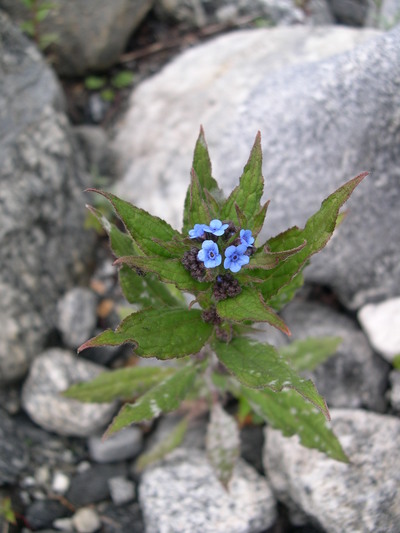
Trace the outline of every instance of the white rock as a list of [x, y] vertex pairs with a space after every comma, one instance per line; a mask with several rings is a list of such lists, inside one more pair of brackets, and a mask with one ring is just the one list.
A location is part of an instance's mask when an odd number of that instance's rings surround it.
[[59, 494], [63, 494], [62, 495], [66, 493], [70, 485], [70, 478], [63, 472], [59, 471], [55, 471], [53, 475], [52, 484], [52, 489], [55, 493]]
[[321, 526], [326, 533], [367, 533], [372, 532], [399, 533], [400, 515], [400, 449], [398, 445], [400, 437], [400, 419], [393, 417], [360, 410], [331, 409], [333, 428], [350, 460], [349, 464], [335, 461], [316, 450], [311, 450], [300, 445], [297, 437], [285, 438], [280, 432], [269, 427], [266, 428], [266, 443], [264, 451], [264, 465], [274, 491], [277, 497], [292, 509], [299, 510]]
[[253, 533], [263, 531], [274, 524], [276, 517], [275, 500], [268, 484], [264, 478], [243, 461], [239, 461], [227, 492], [219, 483], [214, 474], [204, 452], [198, 450], [178, 449], [170, 455], [167, 460], [144, 472], [139, 489], [139, 498], [143, 512], [147, 533]]
[[108, 483], [111, 497], [114, 504], [118, 506], [123, 505], [131, 501], [135, 498], [135, 483], [122, 476], [118, 476], [108, 480]]
[[395, 355], [400, 354], [400, 296], [377, 304], [368, 304], [361, 308], [358, 314], [358, 319], [368, 338], [373, 348], [390, 362], [392, 361]]
[[99, 529], [101, 525], [100, 519], [97, 513], [94, 509], [88, 507], [86, 508], [82, 508], [77, 511], [72, 518], [73, 525], [78, 533], [93, 533]]
[[115, 411], [116, 404], [105, 404], [83, 403], [73, 399], [63, 397], [60, 393], [75, 383], [92, 379], [101, 373], [105, 368], [73, 355], [67, 351], [54, 348], [47, 351], [37, 357], [32, 365], [27, 379], [24, 384], [22, 394], [22, 405], [32, 419], [43, 428], [62, 435], [79, 436], [88, 436], [102, 430], [110, 420]]

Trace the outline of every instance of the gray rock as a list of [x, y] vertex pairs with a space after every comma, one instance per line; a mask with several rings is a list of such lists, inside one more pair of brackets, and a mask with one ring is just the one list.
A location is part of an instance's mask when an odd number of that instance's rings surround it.
[[359, 330], [354, 322], [346, 316], [320, 304], [294, 301], [288, 305], [283, 312], [283, 316], [291, 331], [293, 340], [310, 336], [316, 337], [331, 336], [341, 337], [342, 341], [336, 354], [328, 359], [324, 364], [320, 365], [312, 372], [308, 373], [308, 377], [312, 378], [321, 394], [326, 398], [328, 405], [333, 407], [356, 408], [364, 407], [379, 412], [383, 412], [386, 406], [385, 393], [388, 381], [389, 367], [381, 358], [374, 354], [363, 332]]
[[109, 485], [108, 481], [114, 477], [120, 476], [124, 477], [128, 474], [125, 463], [117, 463], [112, 465], [94, 465], [74, 476], [71, 481], [71, 485], [66, 495], [67, 500], [77, 507], [85, 506], [94, 503], [109, 499], [110, 495]]
[[2, 330], [0, 338], [0, 383], [16, 380], [25, 374], [33, 357], [42, 350], [49, 332], [54, 328], [56, 303], [60, 295], [82, 276], [92, 248], [93, 235], [82, 230], [85, 214], [82, 191], [90, 184], [90, 178], [84, 169], [84, 160], [62, 109], [63, 101], [60, 88], [52, 72], [35, 49], [1, 11], [0, 16], [0, 158], [2, 162], [0, 170], [0, 265], [0, 290], [2, 305], [0, 311]]
[[74, 128], [78, 143], [84, 152], [89, 172], [98, 178], [110, 177], [115, 178], [118, 173], [118, 165], [115, 152], [112, 150], [108, 136], [103, 128], [96, 126], [82, 125]]
[[339, 23], [346, 24], [352, 26], [364, 26], [369, 19], [371, 11], [375, 8], [373, 0], [329, 0], [330, 8], [334, 16]]
[[392, 408], [395, 413], [400, 414], [400, 371], [395, 370], [390, 373], [389, 377], [391, 388], [388, 395], [390, 403]]
[[378, 304], [369, 304], [361, 308], [358, 313], [358, 319], [370, 342], [374, 349], [384, 357], [387, 361], [392, 362], [395, 356], [400, 354], [400, 297], [387, 300]]
[[41, 530], [52, 525], [54, 521], [60, 518], [63, 518], [71, 514], [70, 510], [57, 500], [45, 499], [41, 500], [36, 500], [29, 506], [24, 514], [26, 521], [32, 531], [40, 529]]
[[105, 440], [102, 440], [101, 436], [91, 436], [88, 441], [88, 446], [91, 459], [100, 463], [106, 463], [120, 461], [133, 458], [141, 451], [142, 447], [143, 438], [141, 429], [138, 427], [127, 427], [122, 432], [121, 430]]
[[[53, 0], [53, 7], [46, 18], [40, 25], [41, 34], [52, 33], [58, 37], [51, 47], [51, 55], [57, 72], [65, 76], [77, 76], [82, 75], [91, 70], [104, 70], [115, 64], [123, 51], [130, 36], [139, 25], [152, 6], [153, 0], [115, 0], [111, 3], [107, 0], [76, 0], [72, 2], [66, 2], [62, 0]], [[19, 3], [12, 0], [0, 0], [0, 5], [18, 22], [29, 19], [29, 13], [25, 10], [21, 10]]]
[[98, 508], [103, 520], [102, 533], [120, 533], [124, 532], [135, 533], [142, 533], [145, 531], [142, 517], [140, 507], [138, 503], [134, 503], [118, 507], [111, 503], [105, 502], [104, 504], [100, 504]]
[[64, 350], [54, 348], [46, 351], [36, 358], [32, 365], [27, 379], [24, 384], [22, 394], [22, 404], [25, 410], [34, 421], [43, 428], [61, 435], [80, 436], [89, 436], [96, 433], [105, 427], [115, 412], [116, 404], [102, 404], [82, 403], [75, 400], [63, 397], [60, 393], [75, 383], [92, 379], [105, 370], [98, 365], [79, 358]]
[[27, 449], [26, 448], [18, 433], [16, 425], [10, 417], [0, 408], [0, 486], [10, 483], [15, 483], [21, 470], [27, 465], [28, 459]]
[[111, 478], [108, 482], [111, 498], [114, 504], [118, 506], [127, 504], [132, 501], [135, 497], [135, 484], [131, 481], [126, 478], [121, 476]]
[[[125, 176], [118, 186], [119, 194], [179, 227], [195, 142], [200, 122], [204, 126], [216, 177], [227, 193], [235, 185], [249, 154], [257, 130], [262, 130], [266, 198], [272, 199], [262, 237], [266, 238], [295, 225], [303, 226], [308, 218], [319, 208], [322, 200], [347, 180], [364, 170], [373, 170], [372, 174], [360, 186], [348, 203], [349, 214], [325, 250], [313, 258], [306, 274], [310, 281], [332, 286], [346, 305], [355, 309], [374, 298], [384, 298], [398, 294], [400, 283], [400, 258], [397, 244], [400, 219], [398, 177], [400, 153], [398, 108], [400, 97], [397, 87], [399, 71], [400, 28], [378, 37], [372, 30], [352, 30], [345, 28], [296, 27], [235, 32], [218, 38], [184, 53], [157, 75], [141, 84], [132, 96], [130, 109], [115, 141], [126, 164]], [[367, 44], [354, 46], [370, 38]]]
[[99, 516], [97, 512], [92, 508], [86, 507], [88, 508], [82, 508], [77, 511], [72, 518], [72, 522], [75, 528], [78, 533], [93, 533], [99, 529], [101, 525], [101, 521]]
[[77, 348], [91, 337], [97, 321], [96, 307], [97, 303], [97, 297], [91, 290], [86, 288], [76, 287], [65, 293], [58, 303], [57, 308], [58, 313], [57, 322], [58, 329], [61, 332], [63, 341], [66, 346], [72, 348]]
[[272, 526], [276, 519], [275, 501], [266, 480], [243, 461], [239, 462], [229, 487], [229, 491], [225, 491], [214, 475], [204, 452], [197, 450], [178, 449], [170, 455], [168, 460], [144, 472], [139, 489], [139, 497], [144, 517], [146, 533], [154, 533], [160, 531], [167, 533], [224, 533], [228, 532], [233, 533], [260, 532]]
[[352, 532], [357, 533], [398, 533], [400, 520], [400, 493], [398, 489], [400, 481], [400, 451], [398, 445], [400, 434], [400, 422], [398, 418], [371, 413], [360, 410], [331, 410], [333, 428], [350, 460], [348, 465], [328, 458], [320, 452], [302, 447], [298, 442], [297, 437], [285, 438], [278, 431], [271, 428], [266, 428], [266, 444], [264, 452], [264, 463], [270, 482], [277, 497], [291, 508], [297, 508], [311, 518], [328, 533]]

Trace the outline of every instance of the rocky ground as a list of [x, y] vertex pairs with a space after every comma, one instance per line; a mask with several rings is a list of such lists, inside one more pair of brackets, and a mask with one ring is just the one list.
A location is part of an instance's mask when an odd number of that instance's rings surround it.
[[[116, 2], [112, 13], [101, 5], [94, 16], [82, 9], [76, 22], [60, 1], [46, 23], [59, 29], [59, 42], [48, 50], [51, 68], [16, 26], [27, 14], [15, 2], [0, 0], [0, 206], [0, 285], [2, 304], [0, 311], [0, 533], [24, 531], [240, 533], [400, 532], [399, 496], [400, 374], [393, 362], [400, 349], [399, 165], [400, 157], [399, 82], [400, 30], [394, 26], [400, 7], [397, 2], [384, 2], [380, 11], [365, 2], [308, 2], [300, 8], [291, 2], [255, 2], [251, 10], [242, 2], [136, 2], [135, 18], [123, 0]], [[114, 404], [82, 404], [59, 395], [71, 384], [93, 377], [105, 369], [138, 364], [128, 349], [90, 349], [77, 358], [76, 347], [102, 329], [116, 326], [123, 303], [106, 238], [82, 229], [86, 223], [84, 187], [111, 185], [124, 197], [179, 226], [193, 149], [200, 123], [204, 125], [216, 176], [227, 192], [237, 181], [257, 130], [262, 130], [267, 197], [272, 199], [265, 236], [295, 224], [302, 225], [327, 194], [362, 170], [373, 171], [349, 204], [349, 214], [326, 250], [309, 265], [306, 286], [283, 313], [295, 339], [313, 335], [340, 335], [343, 341], [338, 352], [310, 375], [330, 406], [334, 428], [352, 463], [341, 465], [267, 427], [247, 426], [242, 429], [242, 456], [228, 494], [212, 476], [204, 452], [204, 420], [192, 426], [182, 446], [164, 461], [140, 474], [135, 466], [136, 456], [166, 434], [176, 415], [158, 420], [153, 426], [133, 426], [102, 443], [100, 435], [119, 407]], [[128, 85], [117, 89], [110, 81], [123, 70], [134, 74]], [[119, 35], [108, 39], [107, 54], [100, 40], [99, 26]], [[102, 88], [88, 88], [88, 78], [93, 75], [106, 81]], [[70, 51], [73, 42], [79, 51], [84, 36], [85, 53]], [[103, 89], [113, 88], [113, 99], [104, 98]], [[80, 31], [62, 33], [69, 22]], [[286, 342], [279, 335], [268, 332], [276, 343]]]

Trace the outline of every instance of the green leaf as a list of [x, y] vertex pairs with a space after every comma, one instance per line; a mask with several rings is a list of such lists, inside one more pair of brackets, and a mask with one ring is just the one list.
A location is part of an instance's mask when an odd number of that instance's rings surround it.
[[217, 312], [220, 317], [237, 322], [249, 321], [258, 322], [266, 322], [279, 329], [290, 336], [290, 331], [282, 319], [277, 315], [273, 309], [267, 306], [262, 297], [254, 288], [248, 288], [244, 287], [239, 295], [225, 300], [219, 301], [216, 305]]
[[51, 10], [52, 9], [47, 7], [43, 5], [42, 4], [36, 13], [36, 18], [38, 22], [41, 22], [45, 20]]
[[34, 36], [35, 32], [33, 21], [29, 20], [27, 21], [21, 22], [20, 25], [21, 30], [29, 36], [32, 37]]
[[276, 295], [281, 288], [291, 282], [294, 276], [300, 271], [311, 256], [322, 249], [330, 239], [336, 226], [339, 210], [352, 193], [355, 188], [363, 179], [368, 173], [364, 172], [351, 180], [338, 189], [323, 201], [319, 211], [309, 218], [304, 229], [292, 228], [269, 240], [268, 245], [272, 252], [282, 251], [299, 246], [306, 240], [306, 244], [302, 250], [270, 270], [266, 274], [266, 280], [261, 286], [261, 291], [266, 301]]
[[[218, 205], [218, 200], [222, 194], [215, 179], [212, 176], [212, 172], [211, 163], [205, 138], [203, 129], [201, 126], [194, 152], [193, 164], [192, 166], [198, 178], [200, 187], [200, 195], [202, 199], [210, 207], [211, 212], [215, 211]], [[183, 233], [187, 234], [192, 227], [191, 208], [191, 186], [189, 186], [185, 199], [184, 210]], [[203, 223], [209, 224], [210, 219]], [[195, 220], [194, 223], [202, 223]]]
[[29, 9], [30, 9], [34, 6], [33, 5], [34, 0], [21, 0], [24, 5]]
[[304, 242], [294, 248], [286, 250], [274, 252], [269, 251], [267, 246], [263, 249], [259, 249], [251, 258], [250, 263], [246, 266], [246, 270], [253, 269], [261, 269], [268, 270], [273, 268], [277, 266], [280, 262], [284, 261], [288, 258], [301, 251], [306, 245], [306, 240]]
[[111, 84], [114, 88], [119, 89], [123, 89], [129, 87], [133, 82], [134, 76], [133, 72], [132, 72], [128, 70], [123, 70], [118, 73], [111, 78]]
[[295, 341], [278, 349], [278, 353], [283, 357], [290, 361], [291, 365], [296, 371], [301, 372], [307, 370], [312, 370], [336, 352], [342, 340], [340, 337], [328, 337], [314, 338], [310, 337], [305, 339]]
[[214, 348], [217, 356], [231, 374], [236, 377], [238, 381], [247, 387], [258, 389], [269, 388], [277, 392], [288, 388], [293, 389], [314, 405], [329, 419], [329, 413], [324, 399], [320, 396], [311, 380], [306, 380], [298, 376], [285, 360], [281, 357], [273, 346], [259, 343], [250, 339], [242, 337], [237, 337], [228, 344], [214, 342]]
[[395, 369], [400, 369], [400, 354], [397, 354], [393, 359], [392, 364]]
[[235, 207], [235, 203], [243, 213], [248, 222], [249, 229], [253, 228], [255, 218], [257, 217], [257, 227], [259, 224], [259, 218], [256, 214], [260, 212], [261, 206], [260, 202], [263, 194], [264, 180], [262, 174], [262, 160], [261, 137], [260, 132], [258, 132], [248, 162], [245, 167], [238, 186], [232, 192], [222, 208], [222, 218], [225, 220], [231, 220], [238, 223], [238, 219]]
[[[0, 518], [2, 517], [10, 524], [17, 525], [16, 515], [15, 514], [12, 508], [11, 498], [7, 497], [0, 501]], [[5, 528], [2, 528], [4, 532], [8, 532], [8, 527], [3, 527]]]
[[155, 386], [138, 399], [134, 404], [125, 404], [106, 431], [106, 437], [133, 423], [137, 423], [156, 418], [163, 413], [170, 412], [178, 408], [193, 385], [199, 368], [192, 364], [187, 364]]
[[84, 83], [86, 89], [91, 90], [98, 90], [102, 89], [105, 85], [106, 81], [104, 77], [101, 77], [92, 75], [85, 78]]
[[143, 471], [146, 467], [155, 462], [164, 458], [169, 453], [179, 446], [183, 441], [188, 428], [188, 419], [184, 418], [177, 424], [175, 426], [166, 438], [156, 444], [146, 452], [142, 453], [138, 458], [135, 464], [135, 470], [139, 472]]
[[211, 210], [205, 197], [197, 175], [194, 169], [192, 169], [191, 174], [190, 199], [189, 222], [191, 228], [197, 223], [209, 224], [210, 221], [214, 218], [214, 214], [212, 210]]
[[209, 424], [207, 428], [206, 445], [207, 455], [217, 477], [224, 487], [227, 488], [239, 455], [240, 449], [240, 440], [238, 428], [236, 421], [225, 411], [218, 402], [212, 406]]
[[63, 396], [85, 402], [103, 403], [111, 402], [116, 399], [129, 399], [141, 395], [165, 378], [175, 372], [174, 368], [148, 367], [143, 367], [135, 366], [102, 373], [94, 379], [88, 382], [78, 383], [73, 385], [63, 393]]
[[130, 315], [122, 321], [115, 331], [107, 330], [86, 342], [78, 349], [78, 353], [89, 347], [110, 345], [115, 346], [127, 343], [135, 345], [135, 354], [144, 357], [156, 357], [160, 359], [169, 359], [194, 354], [198, 352], [208, 340], [212, 332], [212, 325], [205, 323], [201, 317], [201, 311], [196, 309], [188, 310], [180, 308], [163, 308], [159, 309], [147, 309]]
[[54, 43], [58, 41], [59, 37], [58, 34], [54, 33], [45, 33], [40, 36], [40, 43], [39, 41], [40, 49], [43, 51], [49, 46]]
[[292, 300], [296, 292], [303, 286], [304, 282], [304, 277], [301, 271], [295, 275], [289, 283], [283, 287], [272, 297], [267, 302], [274, 310], [279, 311]]
[[114, 264], [123, 264], [128, 266], [131, 268], [138, 268], [146, 272], [153, 272], [164, 282], [173, 284], [179, 289], [190, 292], [195, 292], [207, 290], [209, 283], [199, 282], [192, 278], [190, 274], [183, 266], [180, 260], [172, 259], [167, 259], [155, 256], [149, 257], [142, 257], [131, 256], [119, 258]]
[[344, 462], [349, 462], [343, 450], [339, 441], [330, 428], [323, 415], [301, 396], [290, 390], [279, 392], [275, 392], [269, 389], [265, 389], [261, 391], [241, 387], [239, 394], [245, 397], [256, 413], [267, 421], [273, 427], [282, 431], [283, 435], [287, 437], [298, 434], [302, 445], [309, 448], [317, 449], [336, 460]]
[[106, 102], [113, 102], [115, 99], [115, 92], [113, 89], [109, 88], [105, 88], [101, 91], [100, 95], [103, 101]]
[[130, 203], [120, 199], [111, 193], [94, 189], [86, 189], [90, 192], [95, 192], [102, 195], [111, 202], [117, 214], [124, 224], [128, 232], [145, 255], [159, 255], [163, 257], [171, 257], [171, 254], [154, 239], [164, 242], [168, 242], [174, 239], [181, 240], [181, 235], [166, 222], [157, 217], [152, 216], [147, 212], [130, 204]]
[[254, 237], [257, 237], [263, 226], [267, 211], [270, 201], [267, 201], [259, 210], [254, 217], [252, 229], [252, 233]]
[[[119, 272], [119, 279], [122, 290], [128, 302], [146, 307], [160, 305], [165, 305], [175, 307], [183, 303], [181, 298], [173, 295], [167, 285], [158, 281], [154, 274], [140, 275], [135, 271], [128, 267], [123, 265]], [[111, 248], [116, 257], [131, 255], [135, 255], [141, 253], [139, 248], [135, 244], [130, 235], [121, 231], [112, 223], [98, 210], [90, 206], [87, 206], [90, 211], [98, 220], [108, 235], [109, 236]]]

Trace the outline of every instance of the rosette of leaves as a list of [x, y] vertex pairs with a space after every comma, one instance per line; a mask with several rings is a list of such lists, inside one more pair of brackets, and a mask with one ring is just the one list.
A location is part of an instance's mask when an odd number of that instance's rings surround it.
[[[219, 479], [227, 486], [239, 451], [238, 424], [224, 408], [224, 398], [232, 396], [286, 436], [297, 434], [303, 446], [315, 448], [340, 461], [347, 460], [339, 442], [330, 428], [328, 407], [312, 382], [297, 373], [311, 367], [335, 352], [339, 342], [337, 338], [311, 339], [295, 342], [281, 349], [251, 338], [252, 325], [263, 321], [290, 335], [289, 329], [278, 313], [303, 283], [302, 271], [312, 256], [326, 245], [337, 224], [340, 208], [367, 173], [361, 174], [345, 184], [323, 201], [320, 208], [307, 222], [304, 228], [293, 227], [261, 244], [257, 238], [265, 219], [268, 203], [262, 203], [264, 187], [260, 133], [257, 137], [237, 187], [225, 199], [212, 174], [208, 150], [202, 128], [195, 147], [191, 179], [185, 201], [182, 233], [164, 221], [108, 192], [90, 189], [108, 199], [126, 229], [122, 231], [91, 207], [109, 236], [112, 250], [116, 257], [121, 287], [127, 300], [140, 308], [125, 318], [115, 330], [107, 330], [83, 344], [78, 351], [97, 346], [130, 344], [136, 356], [163, 360], [176, 359], [176, 366], [134, 367], [106, 372], [91, 382], [74, 385], [64, 394], [83, 401], [100, 402], [122, 399], [124, 404], [106, 432], [108, 436], [131, 424], [146, 421], [177, 409], [184, 402], [187, 413], [168, 439], [140, 460], [141, 465], [166, 453], [182, 441], [190, 418], [194, 416], [196, 403], [210, 406], [210, 420], [206, 439], [209, 457]], [[235, 245], [240, 259], [232, 270], [232, 249]], [[189, 305], [181, 293], [193, 295]]]

